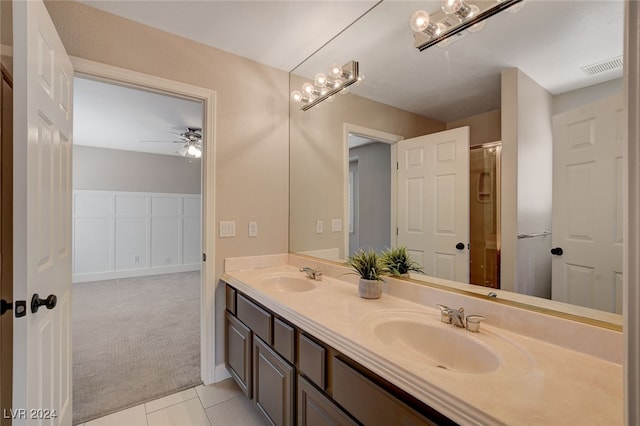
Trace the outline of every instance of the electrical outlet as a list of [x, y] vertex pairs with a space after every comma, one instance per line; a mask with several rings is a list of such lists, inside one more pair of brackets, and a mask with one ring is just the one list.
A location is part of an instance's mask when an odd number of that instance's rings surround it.
[[257, 237], [258, 233], [258, 222], [256, 221], [250, 221], [248, 224], [248, 236], [251, 237]]
[[341, 232], [342, 230], [342, 220], [340, 219], [332, 219], [331, 223], [332, 227], [332, 232]]
[[136, 264], [140, 262], [140, 256], [136, 255], [137, 256], [134, 256], [133, 261], [135, 264], [136, 262]]
[[323, 221], [321, 220], [317, 220], [316, 225], [316, 233], [318, 234], [322, 234], [323, 232]]
[[235, 237], [235, 221], [220, 221], [219, 226], [219, 235], [221, 238], [230, 237]]

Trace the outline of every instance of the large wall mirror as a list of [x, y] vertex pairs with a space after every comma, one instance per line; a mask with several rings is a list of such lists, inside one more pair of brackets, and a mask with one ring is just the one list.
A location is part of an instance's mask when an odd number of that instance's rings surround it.
[[440, 1], [399, 1], [383, 0], [290, 73], [290, 85], [293, 92], [333, 65], [356, 60], [365, 79], [304, 112], [292, 101], [290, 111], [290, 251], [341, 262], [358, 248], [384, 249], [396, 245], [406, 246], [414, 259], [424, 265], [427, 276], [411, 278], [480, 294], [497, 293], [499, 298], [588, 319], [615, 328], [622, 324], [622, 222], [624, 87], [622, 72], [624, 1], [558, 1], [528, 0], [517, 12], [506, 10], [486, 20], [481, 31], [466, 31], [421, 52], [415, 46], [408, 19], [416, 10], [439, 11]]

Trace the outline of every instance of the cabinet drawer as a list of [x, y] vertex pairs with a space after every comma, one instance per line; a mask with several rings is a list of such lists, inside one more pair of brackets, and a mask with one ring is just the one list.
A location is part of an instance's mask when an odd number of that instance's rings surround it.
[[322, 389], [326, 389], [326, 349], [303, 334], [300, 334], [299, 343], [299, 350], [298, 354], [299, 360], [299, 371], [311, 381]]
[[236, 300], [236, 316], [256, 334], [269, 344], [272, 344], [272, 315], [246, 298], [242, 294], [238, 294]]
[[273, 345], [274, 349], [287, 360], [292, 363], [295, 363], [295, 328], [288, 324], [278, 318], [274, 318]]
[[401, 401], [337, 358], [333, 358], [332, 382], [333, 386], [333, 399], [361, 423], [370, 426], [384, 426], [393, 424], [404, 425], [437, 425]]
[[236, 290], [228, 285], [226, 287], [226, 309], [230, 312], [235, 315], [236, 313]]

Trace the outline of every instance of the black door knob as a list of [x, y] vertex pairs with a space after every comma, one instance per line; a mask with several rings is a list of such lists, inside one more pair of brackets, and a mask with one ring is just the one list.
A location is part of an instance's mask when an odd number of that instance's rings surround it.
[[41, 299], [37, 293], [35, 293], [32, 298], [31, 303], [31, 312], [36, 313], [40, 306], [45, 306], [48, 310], [52, 309], [56, 306], [57, 302], [57, 298], [54, 294], [50, 295], [45, 299]]
[[556, 248], [552, 248], [550, 251], [552, 255], [560, 256], [563, 255], [563, 249], [559, 247], [554, 247]]
[[460, 242], [458, 242], [455, 247], [456, 247], [457, 250], [463, 250], [465, 246], [464, 243]]

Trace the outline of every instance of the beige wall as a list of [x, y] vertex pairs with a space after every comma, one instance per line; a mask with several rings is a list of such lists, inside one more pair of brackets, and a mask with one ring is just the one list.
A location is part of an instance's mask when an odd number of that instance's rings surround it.
[[201, 159], [189, 159], [179, 156], [165, 155], [74, 145], [73, 150], [73, 189], [119, 191], [151, 192], [193, 194], [200, 194], [201, 186]]
[[[335, 96], [336, 100], [332, 103], [323, 102], [307, 111], [300, 110], [298, 105], [292, 104], [291, 115], [290, 146], [291, 163], [290, 168], [291, 179], [290, 250], [297, 252], [323, 249], [340, 248], [340, 257], [344, 257], [344, 230], [348, 231], [347, 224], [343, 222], [343, 232], [331, 232], [331, 219], [343, 219], [344, 211], [344, 177], [345, 155], [343, 141], [345, 123], [351, 124], [398, 135], [408, 138], [444, 130], [445, 124], [352, 94]], [[300, 87], [305, 80], [292, 75], [291, 87]], [[316, 234], [316, 221], [319, 219], [324, 221], [324, 233]]]
[[[217, 93], [215, 131], [216, 220], [236, 220], [236, 238], [216, 239], [215, 260], [217, 276], [223, 273], [223, 261], [225, 257], [254, 255], [287, 252], [288, 245], [288, 73], [146, 26], [95, 9], [75, 2], [55, 1], [46, 4], [63, 42], [70, 55], [140, 72], [213, 90]], [[218, 286], [216, 292], [216, 364], [223, 361], [223, 317], [224, 295], [222, 286]], [[249, 239], [246, 232], [248, 220], [259, 222], [259, 237]], [[207, 286], [217, 286], [217, 277], [215, 281], [207, 282]]]
[[501, 110], [496, 110], [476, 115], [447, 123], [447, 129], [452, 129], [466, 126], [470, 126], [470, 146], [479, 145], [486, 143], [500, 141], [501, 139]]

